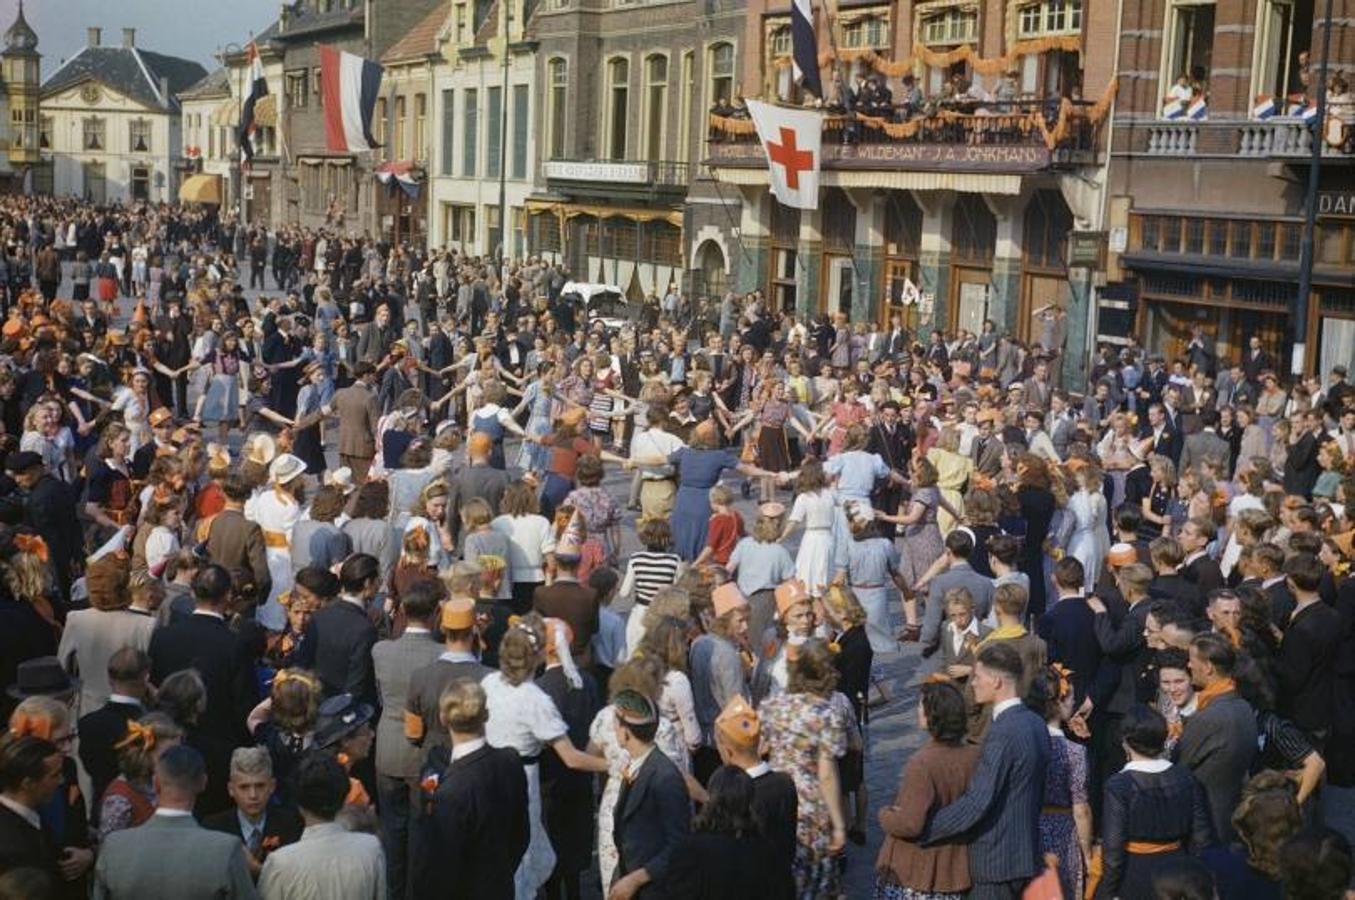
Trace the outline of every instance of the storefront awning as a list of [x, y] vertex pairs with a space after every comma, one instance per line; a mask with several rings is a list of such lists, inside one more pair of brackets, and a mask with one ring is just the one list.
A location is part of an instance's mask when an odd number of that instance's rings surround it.
[[562, 223], [568, 219], [580, 216], [592, 216], [600, 220], [611, 217], [619, 217], [638, 222], [664, 221], [681, 229], [683, 222], [683, 213], [679, 210], [577, 204], [528, 198], [525, 203], [528, 211], [534, 213], [554, 213]]
[[[1001, 195], [1020, 195], [1022, 175], [1010, 174], [870, 170], [825, 170], [820, 172], [820, 185], [827, 187], [930, 191], [952, 191]], [[711, 167], [711, 171], [717, 181], [740, 186], [768, 186], [768, 171], [761, 168]]]
[[221, 179], [220, 175], [200, 174], [194, 174], [185, 179], [179, 190], [179, 199], [184, 202], [214, 204], [218, 205], [222, 202], [221, 195]]
[[255, 124], [262, 127], [277, 127], [277, 95], [270, 94], [257, 100], [255, 106]]
[[216, 126], [229, 126], [233, 127], [238, 124], [240, 107], [238, 102], [234, 100], [226, 100], [216, 107], [211, 114], [211, 125]]

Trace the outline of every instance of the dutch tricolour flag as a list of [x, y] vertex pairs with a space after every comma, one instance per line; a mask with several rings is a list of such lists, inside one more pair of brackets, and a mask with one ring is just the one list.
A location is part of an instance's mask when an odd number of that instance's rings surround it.
[[1257, 120], [1265, 120], [1273, 117], [1276, 113], [1276, 106], [1273, 98], [1261, 95], [1258, 95], [1252, 111], [1253, 118]]
[[327, 147], [331, 152], [349, 153], [373, 149], [379, 146], [371, 134], [371, 121], [382, 78], [383, 68], [374, 61], [327, 46], [320, 46], [322, 99], [324, 110]]
[[249, 92], [243, 104], [238, 125], [238, 140], [241, 156], [241, 166], [247, 169], [252, 161], [254, 149], [251, 141], [256, 130], [255, 109], [257, 101], [268, 94], [267, 86], [261, 61], [256, 44], [251, 41], [246, 49], [249, 71]]
[[1172, 120], [1183, 118], [1186, 110], [1185, 103], [1179, 99], [1173, 99], [1164, 104], [1162, 112], [1162, 118]]
[[813, 19], [812, 0], [792, 0], [791, 16], [792, 60], [794, 77], [801, 85], [803, 89], [818, 98], [824, 98], [819, 69], [817, 43]]
[[1318, 109], [1316, 104], [1310, 104], [1303, 107], [1298, 114], [1299, 118], [1306, 123], [1310, 123], [1316, 120], [1318, 113]]
[[1190, 104], [1186, 111], [1186, 117], [1191, 120], [1204, 120], [1207, 116], [1207, 105], [1204, 97], [1196, 97]]

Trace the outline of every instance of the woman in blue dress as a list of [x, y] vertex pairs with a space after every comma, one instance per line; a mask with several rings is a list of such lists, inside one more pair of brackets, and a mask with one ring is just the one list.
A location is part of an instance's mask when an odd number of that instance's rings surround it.
[[705, 547], [711, 511], [708, 490], [720, 481], [725, 470], [729, 469], [751, 478], [779, 477], [773, 473], [743, 462], [732, 449], [718, 449], [718, 435], [714, 421], [706, 420], [694, 428], [690, 446], [677, 449], [666, 458], [659, 456], [630, 459], [626, 467], [670, 465], [677, 466], [678, 488], [671, 520], [674, 549], [686, 563], [694, 561]]
[[[525, 428], [527, 434], [541, 437], [552, 431], [552, 413], [556, 404], [554, 362], [542, 361], [537, 368], [538, 376], [525, 389], [521, 400], [514, 412], [515, 416], [525, 409], [530, 412]], [[550, 460], [550, 449], [536, 442], [523, 440], [517, 466], [524, 471], [530, 471], [538, 475], [544, 475], [548, 468]]]

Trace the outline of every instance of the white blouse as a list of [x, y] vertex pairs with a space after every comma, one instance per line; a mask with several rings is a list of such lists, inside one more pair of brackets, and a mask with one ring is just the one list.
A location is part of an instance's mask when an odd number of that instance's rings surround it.
[[485, 729], [485, 736], [491, 746], [498, 748], [512, 748], [524, 757], [535, 757], [540, 755], [546, 746], [567, 735], [567, 727], [554, 703], [548, 695], [531, 680], [513, 686], [498, 672], [492, 672], [481, 681], [487, 700], [488, 719]]

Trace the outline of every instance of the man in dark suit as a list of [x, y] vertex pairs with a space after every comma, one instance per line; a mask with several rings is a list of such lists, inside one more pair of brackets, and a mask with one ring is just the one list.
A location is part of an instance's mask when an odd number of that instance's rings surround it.
[[[1152, 661], [1153, 652], [1147, 645], [1144, 633], [1152, 604], [1148, 597], [1148, 586], [1152, 579], [1152, 569], [1138, 562], [1119, 567], [1115, 577], [1116, 585], [1128, 608], [1118, 622], [1114, 621], [1104, 601], [1096, 595], [1087, 597], [1087, 605], [1094, 614], [1093, 629], [1097, 644], [1106, 661], [1118, 670], [1118, 681], [1101, 708], [1104, 738], [1093, 732], [1096, 754], [1093, 760], [1094, 784], [1102, 783], [1105, 777], [1122, 767], [1125, 761], [1120, 739], [1122, 718], [1135, 703], [1144, 701], [1137, 696], [1141, 679]], [[1099, 799], [1093, 795], [1094, 808], [1099, 809]]]
[[208, 829], [232, 835], [242, 840], [246, 853], [246, 861], [252, 877], [257, 878], [269, 853], [299, 840], [305, 826], [301, 814], [291, 806], [270, 803], [276, 788], [271, 756], [265, 747], [241, 747], [232, 753], [227, 790], [234, 804], [232, 808], [205, 817], [202, 824]]
[[0, 875], [19, 868], [37, 868], [49, 875], [55, 884], [61, 884], [56, 842], [43, 825], [38, 813], [53, 797], [63, 783], [63, 759], [60, 749], [49, 741], [30, 735], [8, 737], [0, 743]]
[[978, 473], [991, 478], [997, 476], [1001, 469], [1004, 453], [1004, 445], [995, 433], [996, 423], [1000, 417], [995, 410], [986, 409], [979, 411], [976, 419], [978, 431], [972, 442], [970, 456]]
[[1257, 728], [1255, 711], [1237, 692], [1233, 678], [1238, 656], [1228, 639], [1221, 635], [1206, 633], [1194, 636], [1189, 649], [1189, 666], [1192, 683], [1196, 689], [1197, 711], [1188, 718], [1175, 751], [1176, 761], [1190, 768], [1205, 789], [1217, 837], [1226, 844], [1234, 835], [1231, 821], [1257, 749]]
[[138, 719], [144, 714], [151, 667], [150, 656], [132, 647], [125, 647], [112, 654], [107, 667], [110, 691], [108, 700], [103, 706], [84, 715], [78, 721], [79, 757], [91, 781], [91, 797], [101, 798], [104, 790], [120, 773], [115, 745], [127, 736], [127, 722]]
[[1022, 661], [1016, 649], [1002, 642], [993, 642], [980, 649], [971, 680], [976, 702], [992, 704], [993, 720], [984, 739], [977, 768], [963, 796], [933, 814], [923, 834], [924, 847], [964, 835], [969, 844], [969, 865], [974, 884], [970, 896], [982, 900], [1017, 900], [1028, 882], [1044, 867], [1040, 856], [1039, 819], [1043, 798], [1045, 772], [1049, 762], [1049, 738], [1044, 719], [1024, 706], [1018, 693], [1022, 675]]
[[411, 680], [414, 673], [436, 660], [443, 647], [433, 636], [439, 605], [445, 594], [441, 582], [430, 579], [417, 582], [401, 594], [401, 603], [409, 623], [400, 638], [379, 641], [371, 650], [381, 709], [376, 731], [375, 760], [383, 842], [386, 848], [388, 889], [391, 897], [404, 898], [407, 892], [407, 847], [414, 808], [418, 801], [417, 781], [423, 756], [404, 736], [404, 722]]
[[1188, 582], [1196, 587], [1200, 595], [1207, 598], [1210, 593], [1223, 587], [1225, 580], [1218, 562], [1207, 553], [1207, 548], [1215, 539], [1217, 530], [1212, 521], [1202, 516], [1185, 521], [1178, 534], [1178, 540], [1185, 555], [1179, 574]]
[[1253, 385], [1259, 385], [1262, 373], [1274, 369], [1274, 361], [1271, 355], [1263, 349], [1260, 337], [1253, 335], [1249, 342], [1249, 348], [1244, 357], [1242, 368], [1247, 381]]
[[648, 697], [634, 690], [622, 690], [613, 698], [616, 737], [630, 759], [614, 811], [614, 837], [619, 859], [612, 890], [642, 900], [660, 896], [674, 845], [688, 833], [691, 811], [683, 776], [667, 756], [657, 751], [654, 743], [658, 728], [658, 708]]
[[49, 551], [51, 564], [59, 583], [61, 597], [70, 597], [70, 586], [84, 557], [82, 528], [76, 515], [77, 497], [70, 485], [47, 471], [39, 454], [29, 451], [11, 453], [6, 461], [6, 470], [24, 494], [23, 521], [46, 542]]
[[1313, 488], [1322, 469], [1318, 461], [1318, 447], [1323, 439], [1330, 439], [1322, 429], [1321, 413], [1310, 410], [1298, 419], [1297, 428], [1301, 429], [1291, 442], [1284, 464], [1283, 477], [1283, 486], [1286, 493], [1311, 499]]
[[1115, 668], [1105, 662], [1103, 652], [1095, 636], [1095, 613], [1084, 596], [1085, 568], [1079, 560], [1069, 555], [1055, 562], [1053, 576], [1059, 600], [1049, 608], [1039, 620], [1038, 633], [1046, 643], [1049, 662], [1061, 664], [1070, 670], [1074, 693], [1074, 707], [1079, 715], [1100, 711], [1115, 689], [1117, 682]]
[[1179, 432], [1171, 427], [1165, 406], [1155, 403], [1148, 408], [1146, 437], [1152, 437], [1152, 453], [1167, 457], [1175, 463], [1179, 460], [1181, 448]]
[[442, 694], [455, 680], [466, 679], [477, 683], [493, 670], [481, 664], [473, 652], [475, 643], [475, 603], [463, 593], [472, 589], [472, 582], [478, 580], [478, 568], [462, 562], [453, 566], [449, 587], [454, 595], [441, 605], [440, 624], [443, 637], [443, 650], [434, 660], [411, 673], [404, 706], [404, 737], [410, 745], [427, 749], [449, 746], [448, 732], [441, 724], [439, 704]]
[[367, 614], [367, 607], [380, 586], [381, 572], [379, 560], [367, 554], [353, 554], [340, 567], [340, 595], [338, 600], [319, 610], [312, 619], [299, 661], [303, 667], [315, 669], [326, 697], [346, 693], [361, 703], [375, 704], [378, 700], [371, 651], [377, 639], [376, 628]]
[[193, 579], [194, 613], [185, 620], [154, 631], [148, 651], [152, 662], [151, 681], [158, 685], [171, 674], [190, 668], [198, 669], [207, 689], [207, 708], [202, 720], [202, 730], [236, 746], [246, 743], [244, 727], [246, 717], [257, 701], [253, 669], [245, 647], [225, 622], [225, 612], [232, 593], [232, 578], [223, 567], [213, 564], [203, 568]]
[[1332, 726], [1335, 709], [1335, 673], [1336, 657], [1346, 632], [1340, 612], [1322, 602], [1319, 593], [1324, 567], [1311, 553], [1299, 553], [1290, 558], [1284, 566], [1288, 586], [1295, 599], [1296, 604], [1281, 642], [1277, 664], [1279, 708], [1282, 714], [1309, 735], [1320, 752]]
[[797, 845], [796, 827], [798, 812], [798, 796], [794, 781], [787, 773], [773, 771], [759, 755], [760, 721], [756, 712], [742, 696], [735, 694], [715, 721], [715, 741], [723, 764], [742, 768], [753, 781], [753, 814], [763, 835], [772, 845], [778, 857], [780, 870], [777, 874], [769, 873], [768, 884], [784, 882], [787, 888], [783, 893], [784, 897], [794, 896], [793, 866]]
[[[543, 753], [540, 762], [540, 784], [543, 822], [557, 857], [556, 866], [545, 888], [548, 897], [576, 898], [581, 896], [580, 879], [591, 858], [594, 824], [593, 773], [571, 769], [554, 753]], [[590, 673], [579, 671], [569, 652], [570, 641], [569, 626], [560, 619], [546, 619], [546, 668], [536, 683], [554, 703], [567, 727], [570, 741], [578, 748], [589, 744], [589, 729], [601, 705], [597, 684]]]
[[[913, 442], [911, 430], [902, 425], [899, 404], [892, 399], [880, 404], [876, 421], [870, 427], [867, 451], [879, 455], [889, 468], [903, 472], [907, 469]], [[892, 512], [898, 508], [902, 495], [901, 490], [894, 484], [892, 479], [878, 481], [871, 497], [874, 508]]]
[[1283, 631], [1288, 627], [1296, 605], [1296, 601], [1284, 572], [1285, 553], [1282, 548], [1274, 544], [1259, 544], [1252, 549], [1250, 575], [1256, 579], [1254, 586], [1263, 591], [1270, 600], [1272, 624]]
[[420, 783], [436, 785], [430, 797], [426, 791], [423, 808], [416, 826], [410, 857], [412, 897], [454, 900], [511, 900], [514, 896], [514, 874], [528, 847], [530, 836], [527, 782], [521, 759], [514, 749], [489, 747], [483, 733], [488, 714], [484, 689], [476, 682], [463, 678], [451, 683], [441, 700], [441, 717], [451, 738], [450, 764], [433, 770]]
[[533, 609], [544, 617], [561, 619], [568, 623], [573, 633], [571, 650], [578, 665], [585, 668], [591, 665], [590, 641], [598, 629], [599, 605], [596, 592], [577, 580], [579, 559], [561, 547], [556, 549], [557, 577], [552, 584], [535, 588], [533, 596]]

